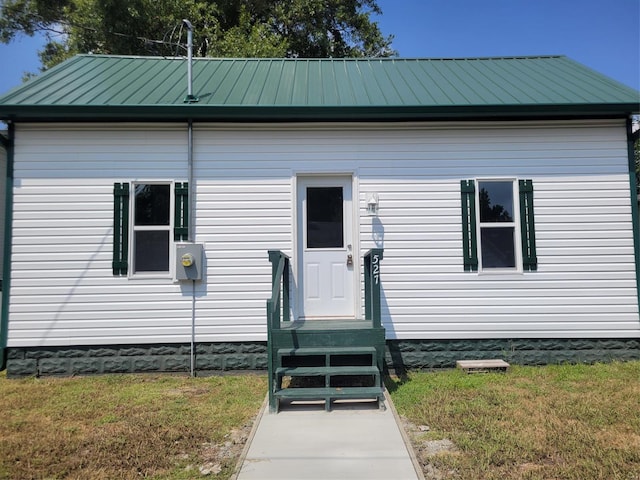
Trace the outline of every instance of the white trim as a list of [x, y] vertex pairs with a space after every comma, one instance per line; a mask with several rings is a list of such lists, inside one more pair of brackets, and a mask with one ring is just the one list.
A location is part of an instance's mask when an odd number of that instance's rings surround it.
[[[139, 180], [130, 181], [129, 210], [129, 259], [128, 278], [132, 280], [141, 279], [155, 279], [160, 278], [173, 280], [175, 275], [175, 242], [173, 237], [175, 214], [175, 182], [172, 180], [153, 180], [151, 181]], [[135, 186], [139, 184], [152, 185], [168, 185], [170, 189], [169, 212], [169, 226], [135, 226]], [[135, 272], [135, 231], [163, 231], [166, 229], [169, 235], [169, 267], [168, 271], [148, 272]]]
[[[433, 121], [379, 122], [309, 122], [255, 123], [247, 122], [240, 125], [235, 124], [212, 122], [202, 122], [194, 121], [194, 129], [204, 130], [215, 130], [222, 131], [243, 129], [244, 130], [280, 131], [284, 130], [291, 131], [310, 131], [357, 130], [366, 131], [379, 130], [383, 131], [398, 130], [404, 131], [419, 130], [452, 130], [452, 122]], [[546, 120], [527, 120], [519, 122], [507, 121], [455, 121], [455, 129], [470, 128], [475, 130], [492, 129], [498, 128], [519, 130], [525, 128], [529, 130], [536, 129], [545, 129], [549, 127], [550, 122]], [[621, 119], [552, 120], [554, 127], [616, 127], [625, 125], [625, 118]]]
[[353, 309], [355, 318], [361, 312], [360, 287], [359, 279], [361, 275], [360, 262], [359, 223], [359, 199], [357, 195], [357, 172], [312, 172], [294, 171], [292, 175], [293, 179], [293, 212], [292, 235], [294, 242], [292, 246], [294, 264], [292, 270], [292, 274], [294, 285], [293, 293], [295, 300], [291, 302], [295, 319], [300, 318], [302, 293], [300, 290], [302, 270], [300, 250], [304, 239], [299, 237], [299, 229], [302, 218], [299, 209], [299, 187], [301, 181], [317, 180], [319, 184], [328, 179], [350, 179], [351, 187], [351, 241], [353, 256]]
[[[490, 178], [475, 178], [476, 228], [478, 267], [478, 274], [504, 274], [523, 273], [522, 256], [520, 224], [519, 183], [517, 178], [509, 177], [494, 177]], [[515, 267], [511, 268], [483, 268], [482, 261], [482, 251], [481, 228], [499, 228], [501, 227], [513, 227], [514, 231], [514, 255]], [[513, 222], [499, 222], [487, 224], [482, 224], [481, 219], [480, 196], [480, 182], [512, 182], [512, 206]]]

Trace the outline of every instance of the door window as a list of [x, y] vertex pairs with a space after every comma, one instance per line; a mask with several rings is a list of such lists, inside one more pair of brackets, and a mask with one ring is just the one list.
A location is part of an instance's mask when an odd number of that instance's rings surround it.
[[344, 244], [343, 209], [343, 191], [342, 187], [307, 187], [306, 196], [306, 213], [307, 225], [306, 234], [307, 248], [342, 248]]

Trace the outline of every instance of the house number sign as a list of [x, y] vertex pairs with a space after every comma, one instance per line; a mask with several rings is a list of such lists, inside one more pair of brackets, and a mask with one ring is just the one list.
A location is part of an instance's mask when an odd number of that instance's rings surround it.
[[379, 256], [378, 254], [374, 254], [372, 260], [372, 271], [375, 284], [379, 284]]

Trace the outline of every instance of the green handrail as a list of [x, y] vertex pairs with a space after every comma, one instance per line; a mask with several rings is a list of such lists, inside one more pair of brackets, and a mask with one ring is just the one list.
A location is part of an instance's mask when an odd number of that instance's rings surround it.
[[267, 336], [269, 396], [270, 411], [274, 411], [275, 407], [275, 400], [274, 396], [276, 379], [275, 378], [273, 343], [273, 331], [281, 328], [281, 321], [287, 322], [290, 320], [289, 279], [289, 265], [290, 261], [288, 256], [278, 250], [268, 250], [269, 260], [272, 265], [272, 287], [271, 298], [266, 302], [267, 318]]
[[373, 248], [364, 255], [365, 305], [365, 320], [371, 320], [374, 328], [381, 328], [381, 301], [380, 278], [380, 263], [383, 258], [383, 249], [379, 248]]

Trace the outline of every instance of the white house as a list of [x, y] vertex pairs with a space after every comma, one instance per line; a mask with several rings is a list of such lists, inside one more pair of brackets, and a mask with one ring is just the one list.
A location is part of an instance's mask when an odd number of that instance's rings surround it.
[[[363, 256], [370, 248], [380, 248], [380, 310], [389, 367], [448, 366], [464, 358], [505, 358], [517, 364], [640, 358], [640, 321], [638, 307], [639, 242], [630, 119], [639, 109], [639, 93], [564, 57], [430, 59], [193, 59], [193, 98], [187, 98], [187, 65], [184, 59], [81, 55], [69, 60], [0, 98], [0, 119], [8, 123], [8, 187], [1, 340], [3, 363], [10, 376], [111, 372], [263, 369], [267, 367], [267, 323], [265, 302], [272, 294], [272, 269], [267, 250], [278, 250], [290, 257], [290, 308], [293, 321], [364, 318]], [[193, 253], [194, 267], [182, 267], [182, 254]]]

